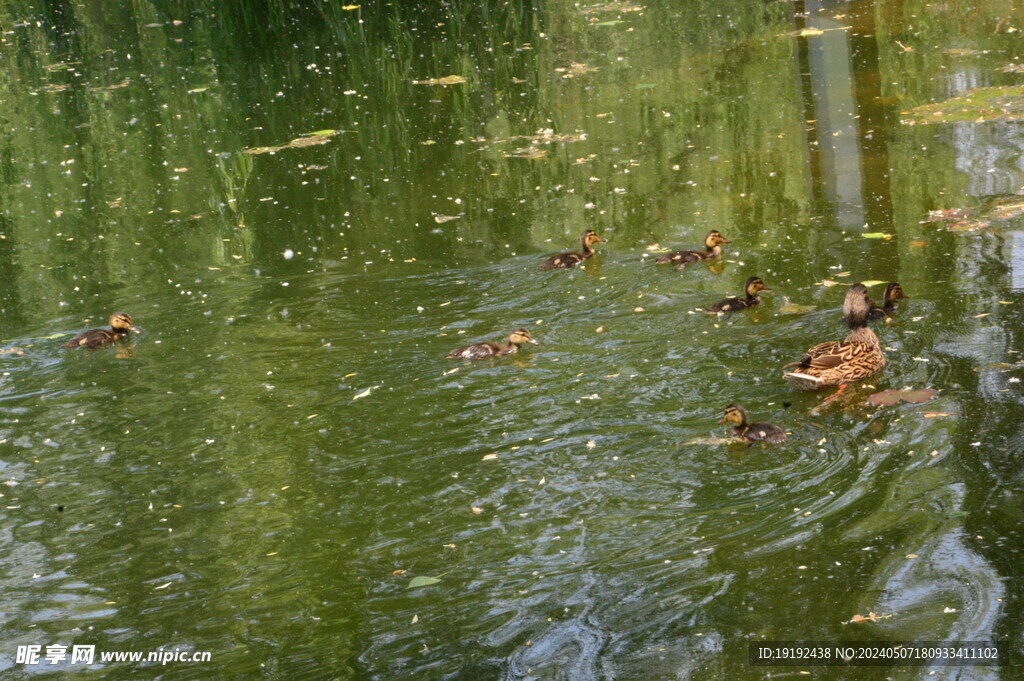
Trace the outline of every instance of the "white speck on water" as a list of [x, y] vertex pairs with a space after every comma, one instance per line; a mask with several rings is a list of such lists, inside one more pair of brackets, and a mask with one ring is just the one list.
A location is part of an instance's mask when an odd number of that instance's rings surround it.
[[283, 256], [285, 260], [290, 260], [294, 257], [295, 253], [292, 249], [287, 249], [283, 252]]

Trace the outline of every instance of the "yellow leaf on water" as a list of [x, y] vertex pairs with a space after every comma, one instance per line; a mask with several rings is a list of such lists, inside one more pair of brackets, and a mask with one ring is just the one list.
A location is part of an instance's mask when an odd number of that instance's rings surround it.
[[483, 456], [482, 459], [483, 461], [497, 459], [499, 455], [496, 453], [491, 453]]
[[355, 5], [349, 4], [351, 5], [346, 5], [341, 8], [346, 11], [350, 11], [361, 8], [360, 7], [360, 5]]

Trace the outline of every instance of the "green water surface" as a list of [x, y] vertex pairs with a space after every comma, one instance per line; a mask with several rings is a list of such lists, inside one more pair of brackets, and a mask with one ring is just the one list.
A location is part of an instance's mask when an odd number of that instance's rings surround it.
[[[751, 640], [1003, 640], [1011, 654], [1024, 655], [1021, 602], [1024, 296], [1023, 129], [1017, 122], [901, 124], [907, 110], [984, 86], [1020, 85], [1024, 12], [1018, 2], [667, 0], [581, 4], [559, 0], [452, 0], [445, 2], [7, 0], [0, 12], [0, 348], [0, 438], [0, 676], [6, 679], [738, 680], [810, 673], [815, 679], [1021, 679], [1023, 667], [753, 667], [746, 656]], [[890, 362], [883, 373], [821, 410], [821, 395], [792, 392], [780, 370], [813, 343], [843, 337], [838, 314], [848, 283], [899, 281], [909, 297], [890, 321], [874, 325]], [[99, 651], [208, 650], [210, 662], [19, 664], [18, 646], [95, 645]], [[722, 408], [734, 401], [792, 433], [784, 446], [723, 444]], [[144, 330], [127, 345], [94, 352], [61, 350], [59, 344], [123, 310]], [[508, 358], [470, 363], [442, 359], [453, 347], [502, 337], [523, 325], [543, 344]], [[730, 238], [723, 260], [678, 271], [651, 263], [656, 248], [696, 248], [710, 228]], [[574, 247], [586, 227], [608, 239], [584, 270], [537, 272], [542, 257]], [[694, 310], [738, 292], [756, 274], [774, 290], [757, 309], [720, 319]], [[938, 389], [935, 401], [881, 408], [864, 403], [871, 391], [905, 387]], [[929, 219], [929, 211], [969, 208], [978, 229]], [[465, 83], [414, 83], [455, 75]]]

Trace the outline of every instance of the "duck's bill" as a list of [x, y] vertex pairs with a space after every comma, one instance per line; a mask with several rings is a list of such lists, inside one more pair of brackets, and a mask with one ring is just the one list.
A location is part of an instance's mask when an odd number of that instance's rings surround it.
[[719, 425], [724, 425], [728, 423], [728, 419], [725, 417], [724, 416], [718, 424]]

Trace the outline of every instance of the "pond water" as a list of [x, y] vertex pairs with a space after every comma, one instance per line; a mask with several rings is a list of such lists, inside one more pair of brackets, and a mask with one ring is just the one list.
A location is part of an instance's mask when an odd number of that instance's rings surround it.
[[[1018, 85], [1024, 13], [1016, 1], [765, 2], [750, 0], [608, 2], [311, 3], [143, 0], [122, 4], [9, 1], [0, 8], [0, 346], [13, 351], [0, 357], [0, 669], [4, 678], [275, 679], [761, 679], [805, 669], [749, 665], [748, 641], [1001, 640], [1022, 653], [1020, 550], [1024, 305], [1024, 128], [1010, 120], [913, 123], [911, 109], [983, 87]], [[883, 373], [822, 408], [823, 395], [792, 392], [780, 370], [813, 343], [843, 337], [839, 306], [853, 281], [900, 282], [910, 299], [876, 329], [890, 363]], [[1013, 666], [960, 668], [812, 668], [819, 679], [1020, 679]], [[723, 408], [734, 401], [792, 433], [784, 446], [724, 444]], [[123, 310], [144, 330], [127, 345], [94, 352], [61, 350], [59, 344]], [[442, 359], [453, 347], [504, 336], [523, 325], [542, 343], [510, 357], [469, 363]], [[729, 238], [723, 259], [677, 271], [652, 264], [659, 248], [697, 248], [710, 228]], [[537, 272], [542, 257], [575, 247], [587, 227], [608, 240], [583, 270]], [[756, 309], [720, 319], [694, 310], [741, 290], [750, 275], [774, 289]], [[96, 645], [94, 663], [19, 664], [17, 646]], [[208, 662], [99, 662], [100, 651], [209, 651]], [[934, 387], [937, 400], [886, 408], [865, 404], [872, 391]]]

